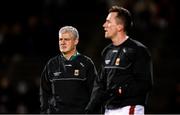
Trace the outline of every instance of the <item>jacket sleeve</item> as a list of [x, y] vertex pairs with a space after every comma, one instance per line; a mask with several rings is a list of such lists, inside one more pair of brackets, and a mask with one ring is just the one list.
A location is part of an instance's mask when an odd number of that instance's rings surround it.
[[104, 96], [105, 92], [105, 83], [104, 83], [105, 81], [103, 75], [104, 71], [102, 68], [99, 72], [101, 73], [101, 75], [96, 77], [94, 81], [94, 85], [91, 96], [90, 100], [87, 106], [86, 107], [85, 111], [87, 112], [85, 113], [92, 114], [98, 114], [102, 112], [102, 105], [104, 101], [103, 101], [105, 94]]
[[88, 90], [90, 94], [92, 93], [93, 85], [95, 78], [99, 77], [98, 76], [96, 68], [92, 60], [90, 60], [89, 64], [88, 64], [86, 76], [87, 76], [87, 84]]
[[151, 90], [153, 83], [153, 81], [152, 76], [153, 78], [152, 69], [152, 62], [150, 54], [146, 48], [140, 47], [139, 48], [136, 53], [135, 60], [134, 58], [133, 70], [132, 79], [126, 82], [121, 86], [122, 90], [122, 96], [127, 96], [125, 97], [132, 96], [145, 95]]
[[48, 74], [47, 65], [46, 65], [41, 75], [40, 84], [40, 113], [48, 113], [49, 109], [49, 102], [48, 102], [51, 95], [51, 85], [49, 80], [48, 79]]

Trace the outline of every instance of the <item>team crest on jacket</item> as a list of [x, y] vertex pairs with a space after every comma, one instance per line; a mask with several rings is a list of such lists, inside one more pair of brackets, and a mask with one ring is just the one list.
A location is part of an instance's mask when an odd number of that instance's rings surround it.
[[115, 65], [119, 65], [120, 63], [120, 58], [116, 58]]
[[74, 75], [77, 76], [79, 76], [79, 70], [77, 69], [74, 70]]

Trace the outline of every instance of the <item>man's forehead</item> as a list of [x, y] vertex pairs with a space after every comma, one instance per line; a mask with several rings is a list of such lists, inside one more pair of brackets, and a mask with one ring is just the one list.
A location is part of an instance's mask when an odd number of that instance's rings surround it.
[[108, 20], [109, 20], [117, 16], [117, 12], [112, 12], [108, 14], [107, 19]]
[[72, 38], [73, 36], [74, 35], [70, 32], [65, 32], [63, 33], [59, 33], [59, 38]]

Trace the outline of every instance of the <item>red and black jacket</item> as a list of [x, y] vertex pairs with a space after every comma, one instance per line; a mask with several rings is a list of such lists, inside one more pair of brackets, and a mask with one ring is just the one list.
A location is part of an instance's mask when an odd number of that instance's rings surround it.
[[[152, 63], [150, 54], [148, 50], [144, 45], [137, 41], [130, 38], [128, 38], [125, 42], [118, 46], [115, 46], [111, 44], [109, 45], [103, 50], [102, 55], [102, 61], [101, 69], [99, 73], [99, 77], [95, 80], [95, 85], [92, 93], [92, 97], [87, 107], [86, 108], [87, 113], [96, 113], [100, 107], [104, 105], [105, 107], [109, 109], [113, 109], [129, 105], [145, 105], [146, 103], [148, 94], [152, 87], [152, 75]], [[123, 93], [119, 94], [118, 89], [121, 88], [122, 92]]]

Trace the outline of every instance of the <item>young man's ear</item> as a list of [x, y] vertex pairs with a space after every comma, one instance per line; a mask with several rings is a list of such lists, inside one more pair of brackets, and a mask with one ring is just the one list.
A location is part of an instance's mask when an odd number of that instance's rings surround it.
[[122, 31], [124, 29], [124, 25], [120, 24], [118, 24], [117, 29], [118, 27], [118, 31]]

